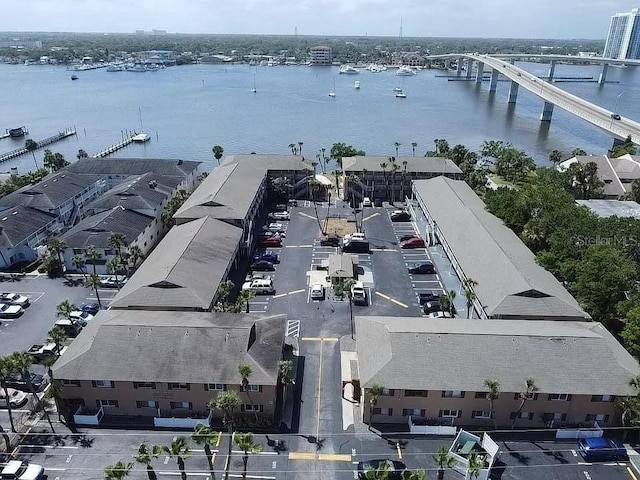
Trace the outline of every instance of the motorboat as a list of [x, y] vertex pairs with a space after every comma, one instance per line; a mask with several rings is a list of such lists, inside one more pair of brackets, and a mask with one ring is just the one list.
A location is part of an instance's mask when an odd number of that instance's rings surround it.
[[146, 72], [147, 70], [147, 68], [142, 64], [135, 64], [126, 68], [126, 71], [131, 72]]
[[28, 133], [25, 127], [19, 127], [17, 128], [13, 128], [8, 130], [8, 135], [13, 138], [23, 137], [26, 133]]
[[398, 98], [407, 98], [407, 96], [400, 88], [400, 91], [398, 91], [395, 93], [395, 97]]
[[354, 83], [354, 88], [356, 89], [360, 89], [361, 85], [359, 80], [356, 80]]
[[402, 92], [402, 88], [398, 87], [396, 87], [392, 90], [395, 92]]
[[417, 72], [410, 67], [408, 66], [401, 66], [396, 73], [396, 75], [401, 76], [412, 76], [417, 74]]
[[139, 133], [132, 137], [132, 141], [138, 143], [143, 143], [149, 141], [151, 137], [148, 133]]
[[349, 65], [344, 65], [340, 68], [339, 73], [342, 74], [359, 74], [359, 71], [355, 68]]
[[77, 80], [79, 77], [77, 75], [73, 74], [71, 76], [71, 80]]
[[106, 69], [107, 72], [118, 72], [125, 71], [125, 69], [124, 65], [120, 64], [110, 64]]

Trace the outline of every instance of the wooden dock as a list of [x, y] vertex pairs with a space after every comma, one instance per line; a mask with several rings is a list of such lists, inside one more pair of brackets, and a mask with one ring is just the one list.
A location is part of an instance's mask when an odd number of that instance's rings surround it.
[[[11, 137], [11, 132], [10, 134], [11, 129], [6, 129], [5, 133], [4, 134], [0, 134], [0, 139], [8, 138]], [[28, 134], [29, 133], [25, 126], [21, 127], [18, 128], [21, 128], [23, 130], [24, 134]]]
[[[51, 144], [68, 137], [76, 134], [76, 130], [74, 126], [63, 131], [61, 131], [57, 134], [40, 141], [36, 142], [38, 149]], [[4, 162], [27, 153], [29, 151], [24, 147], [8, 152], [4, 154], [0, 155], [0, 163]]]
[[127, 137], [120, 142], [113, 145], [97, 153], [92, 156], [94, 158], [99, 158], [106, 157], [115, 152], [123, 148], [132, 143], [134, 138], [138, 133], [134, 131], [132, 132], [127, 132]]

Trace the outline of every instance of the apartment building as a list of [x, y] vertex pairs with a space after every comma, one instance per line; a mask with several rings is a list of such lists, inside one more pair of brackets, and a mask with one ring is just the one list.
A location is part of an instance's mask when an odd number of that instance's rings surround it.
[[[238, 413], [249, 412], [271, 417], [275, 413], [278, 388], [278, 363], [282, 358], [286, 321], [284, 315], [260, 316], [245, 314], [109, 310], [100, 312], [79, 335], [52, 368], [54, 377], [59, 386], [65, 410], [76, 414], [77, 423], [99, 424], [105, 416], [142, 417], [138, 422], [145, 422], [158, 426], [185, 426], [184, 421], [207, 423], [211, 418], [220, 416], [220, 412], [211, 412], [207, 405], [222, 391], [237, 390], [242, 403]], [[249, 378], [249, 386], [244, 390], [238, 368], [241, 364], [250, 366], [253, 371]]]
[[640, 59], [640, 11], [637, 7], [628, 12], [613, 15], [611, 19], [603, 56], [605, 58], [628, 59]]
[[310, 61], [312, 65], [332, 65], [332, 51], [331, 47], [324, 45], [318, 45], [310, 48]]
[[[540, 428], [599, 425], [609, 427], [621, 424], [615, 405], [615, 398], [635, 394], [628, 381], [640, 373], [639, 364], [599, 322], [563, 322], [531, 320], [431, 319], [388, 317], [355, 317], [359, 379], [355, 379], [362, 389], [363, 420], [369, 422], [370, 395], [369, 390], [374, 384], [385, 388], [373, 411], [372, 423], [407, 423], [410, 416], [432, 425], [493, 427], [495, 421], [498, 426], [508, 428], [515, 422], [515, 427]], [[492, 413], [487, 397], [486, 378], [500, 382], [500, 393]], [[532, 379], [538, 390], [527, 395], [524, 405], [520, 411], [527, 379]]]

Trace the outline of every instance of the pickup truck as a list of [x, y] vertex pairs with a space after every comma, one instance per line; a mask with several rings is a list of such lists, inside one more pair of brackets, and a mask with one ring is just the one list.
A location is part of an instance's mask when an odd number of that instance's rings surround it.
[[[40, 362], [46, 358], [51, 357], [58, 356], [56, 347], [56, 343], [48, 343], [44, 344], [35, 344], [30, 347], [27, 353], [33, 357], [34, 361]], [[65, 345], [60, 351], [60, 355], [63, 354], [67, 347]]]

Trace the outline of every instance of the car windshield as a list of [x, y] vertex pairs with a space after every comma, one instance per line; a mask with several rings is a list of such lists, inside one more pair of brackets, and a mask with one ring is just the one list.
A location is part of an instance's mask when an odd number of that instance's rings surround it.
[[4, 304], [0, 307], [0, 311], [5, 311], [10, 307], [8, 306], [10, 305]]

